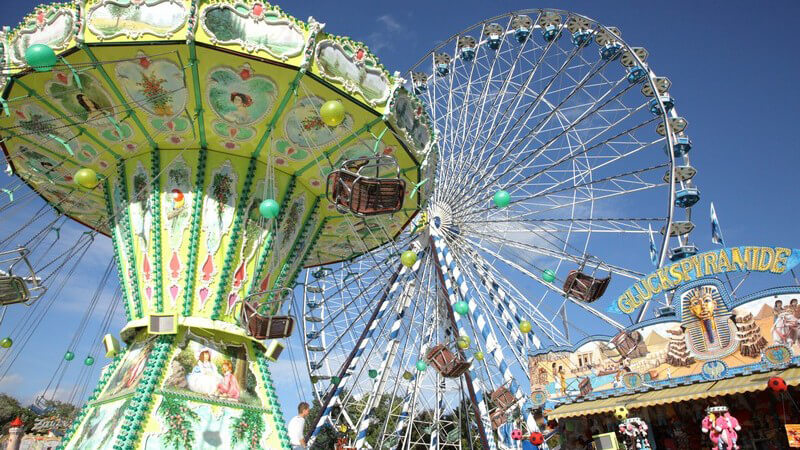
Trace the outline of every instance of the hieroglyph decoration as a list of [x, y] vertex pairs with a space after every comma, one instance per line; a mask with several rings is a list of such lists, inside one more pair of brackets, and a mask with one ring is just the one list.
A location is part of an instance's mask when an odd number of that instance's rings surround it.
[[107, 0], [97, 4], [88, 10], [87, 17], [87, 28], [100, 39], [109, 39], [119, 36], [126, 36], [135, 40], [145, 34], [149, 34], [158, 37], [168, 38], [183, 27], [188, 17], [188, 11], [182, 2], [174, 0]]
[[28, 47], [37, 44], [47, 45], [57, 53], [67, 48], [76, 30], [77, 23], [75, 11], [65, 8], [58, 9], [43, 7], [21, 25], [16, 33], [12, 34], [8, 53], [12, 64], [21, 66], [26, 64], [25, 59], [25, 52]]
[[336, 41], [325, 39], [318, 43], [316, 53], [316, 60], [321, 73], [325, 78], [342, 84], [347, 91], [360, 94], [373, 106], [386, 103], [390, 93], [390, 82], [385, 72], [377, 66], [377, 62], [362, 48], [354, 49], [348, 44], [344, 46]]
[[298, 25], [275, 10], [267, 7], [260, 3], [254, 3], [252, 7], [239, 4], [235, 6], [227, 4], [219, 4], [208, 6], [202, 11], [201, 25], [214, 44], [239, 44], [246, 52], [265, 51], [271, 55], [284, 61], [301, 53], [304, 46], [304, 36]]

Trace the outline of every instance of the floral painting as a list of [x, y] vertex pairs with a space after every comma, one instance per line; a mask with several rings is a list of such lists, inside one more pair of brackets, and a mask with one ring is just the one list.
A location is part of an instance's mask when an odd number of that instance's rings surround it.
[[256, 393], [257, 380], [254, 373], [250, 369], [245, 348], [241, 346], [226, 346], [192, 337], [185, 344], [170, 364], [169, 372], [164, 385], [167, 390], [182, 392], [210, 399], [261, 407], [261, 402]]
[[285, 122], [285, 134], [292, 144], [303, 149], [312, 149], [331, 144], [337, 141], [351, 130], [354, 122], [350, 115], [346, 115], [342, 123], [335, 127], [329, 127], [322, 121], [318, 112], [325, 100], [318, 97], [305, 97], [298, 100], [288, 113]]
[[187, 94], [184, 82], [183, 72], [175, 62], [165, 58], [152, 59], [140, 51], [135, 59], [121, 62], [116, 65], [116, 71], [119, 81], [132, 101], [138, 105], [152, 116], [169, 119], [178, 115], [184, 111], [187, 99]]

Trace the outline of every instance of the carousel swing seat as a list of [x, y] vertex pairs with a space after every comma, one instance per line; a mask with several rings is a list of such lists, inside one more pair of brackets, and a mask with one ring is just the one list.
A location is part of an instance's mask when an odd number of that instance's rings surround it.
[[272, 303], [279, 302], [283, 300], [284, 295], [276, 295], [279, 293], [286, 293], [287, 290], [290, 295], [292, 290], [286, 288], [256, 294], [248, 297], [269, 295], [273, 299], [262, 302], [245, 298], [242, 302], [240, 321], [242, 326], [250, 336], [258, 340], [287, 338], [291, 336], [294, 328], [295, 322], [294, 318], [289, 315], [271, 315], [264, 313], [265, 307]]
[[458, 378], [470, 369], [471, 364], [455, 354], [444, 344], [438, 344], [426, 352], [426, 358], [431, 366], [445, 378]]
[[[342, 164], [341, 168], [328, 174], [326, 191], [328, 198], [342, 212], [348, 211], [360, 216], [369, 216], [396, 213], [402, 208], [406, 185], [405, 181], [399, 178], [399, 168], [395, 159], [388, 156], [374, 158], [364, 157], [346, 161]], [[395, 172], [395, 177], [380, 177], [382, 168], [387, 173]]]
[[23, 278], [0, 273], [0, 306], [6, 306], [19, 303], [24, 303], [30, 300], [30, 293]]
[[569, 296], [580, 300], [589, 303], [593, 302], [600, 298], [604, 293], [611, 279], [610, 275], [604, 278], [596, 278], [586, 274], [578, 270], [572, 270], [568, 275], [563, 287], [565, 294]]
[[[8, 267], [8, 271], [0, 270], [0, 306], [5, 306], [22, 303], [30, 304], [44, 294], [45, 289], [27, 258], [29, 251], [22, 247], [15, 250], [0, 252], [0, 266], [4, 267]], [[28, 275], [24, 276], [19, 276], [14, 269], [20, 262], [26, 270], [22, 270]]]

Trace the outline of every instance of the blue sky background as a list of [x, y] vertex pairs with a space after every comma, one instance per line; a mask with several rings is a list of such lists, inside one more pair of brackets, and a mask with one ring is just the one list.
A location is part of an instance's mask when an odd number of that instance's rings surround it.
[[[437, 43], [478, 21], [515, 9], [553, 7], [576, 11], [611, 26], [619, 27], [627, 43], [649, 49], [648, 62], [658, 75], [670, 77], [677, 110], [690, 122], [687, 130], [694, 144], [690, 159], [699, 172], [695, 179], [703, 198], [695, 210], [695, 242], [703, 249], [709, 249], [708, 201], [713, 198], [728, 245], [759, 244], [797, 247], [797, 225], [800, 221], [800, 181], [797, 174], [800, 163], [800, 148], [798, 144], [800, 91], [796, 85], [800, 68], [794, 29], [786, 19], [800, 15], [800, 2], [792, 0], [772, 1], [767, 9], [751, 1], [672, 1], [668, 6], [660, 2], [575, 0], [569, 2], [412, 0], [401, 2], [345, 1], [294, 1], [281, 5], [286, 11], [305, 21], [310, 15], [327, 24], [326, 30], [366, 42], [390, 71], [407, 69]], [[70, 281], [13, 369], [0, 380], [0, 390], [30, 401], [47, 383], [54, 372], [111, 255], [110, 242], [103, 237], [87, 255], [81, 274]], [[302, 392], [291, 378], [287, 353], [274, 374], [285, 415], [290, 418]], [[0, 2], [0, 23], [13, 26], [40, 2], [28, 0], [7, 0]], [[89, 352], [89, 341], [95, 336], [105, 308], [102, 303], [93, 316], [81, 349], [77, 350], [77, 363]], [[20, 225], [25, 212], [12, 216], [0, 215], [0, 238]], [[61, 391], [68, 392], [76, 382], [79, 364], [74, 364], [63, 380]], [[0, 328], [0, 336], [8, 332], [21, 312], [11, 310]], [[92, 386], [104, 359], [95, 353], [99, 363], [93, 367]], [[82, 230], [74, 225], [64, 239], [75, 239]], [[123, 324], [118, 318], [110, 328], [117, 331]], [[300, 360], [303, 356], [297, 348], [292, 355]], [[109, 291], [100, 303], [110, 301]], [[305, 397], [310, 392], [304, 378]], [[0, 186], [9, 181], [0, 176]]]

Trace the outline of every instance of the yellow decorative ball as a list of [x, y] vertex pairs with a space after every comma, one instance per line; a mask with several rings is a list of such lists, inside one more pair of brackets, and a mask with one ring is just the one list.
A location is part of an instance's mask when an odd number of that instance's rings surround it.
[[99, 181], [97, 174], [93, 169], [87, 168], [82, 168], [75, 173], [74, 178], [75, 182], [82, 187], [88, 189], [92, 189], [96, 187]]
[[343, 104], [337, 100], [330, 100], [325, 102], [320, 109], [320, 115], [324, 123], [331, 127], [335, 127], [342, 123], [345, 117], [345, 109]]

